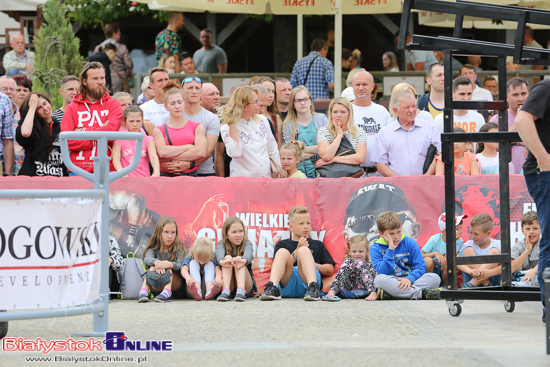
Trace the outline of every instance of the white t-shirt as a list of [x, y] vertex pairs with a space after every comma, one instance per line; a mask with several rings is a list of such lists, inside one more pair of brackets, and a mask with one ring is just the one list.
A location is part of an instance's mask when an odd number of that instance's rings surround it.
[[[476, 156], [478, 163], [480, 174], [499, 174], [499, 153], [494, 157], [485, 157], [482, 153], [478, 153]], [[514, 167], [512, 161], [509, 164], [509, 172], [514, 173]]]
[[[462, 128], [466, 132], [479, 132], [480, 128], [485, 124], [485, 120], [483, 116], [479, 113], [470, 109], [467, 114], [463, 116], [453, 116], [454, 126]], [[443, 113], [436, 116], [434, 120], [434, 124], [436, 128], [443, 134]]]
[[169, 112], [165, 108], [164, 104], [157, 104], [154, 99], [149, 101], [148, 101], [140, 106], [144, 113], [144, 120], [148, 120], [152, 122], [156, 126], [160, 126], [164, 124], [169, 120], [170, 116]]
[[491, 92], [488, 90], [480, 87], [476, 85], [472, 95], [472, 100], [475, 101], [493, 101], [493, 97]]
[[[195, 115], [191, 115], [184, 113], [185, 118], [192, 121], [199, 122], [203, 125], [205, 129], [206, 135], [212, 135], [216, 136], [216, 142], [219, 135], [220, 122], [217, 116], [203, 108], [201, 108], [200, 112]], [[197, 172], [198, 175], [207, 174], [215, 174], [212, 155], [209, 158], [199, 165]]]
[[371, 155], [377, 133], [384, 127], [387, 125], [387, 121], [390, 116], [388, 110], [384, 107], [375, 103], [371, 103], [371, 105], [367, 107], [357, 106], [352, 104], [353, 108], [354, 122], [367, 136], [367, 153], [366, 158], [362, 165], [365, 166], [374, 166], [377, 164], [371, 161]]

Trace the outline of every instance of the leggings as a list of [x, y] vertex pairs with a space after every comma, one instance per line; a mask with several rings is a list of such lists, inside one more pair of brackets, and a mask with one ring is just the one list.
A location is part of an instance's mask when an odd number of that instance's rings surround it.
[[[189, 266], [189, 272], [191, 276], [198, 284], [199, 290], [202, 279], [200, 273], [200, 265], [196, 260], [191, 260]], [[215, 278], [215, 267], [214, 263], [210, 261], [204, 265], [205, 283], [213, 282]]]

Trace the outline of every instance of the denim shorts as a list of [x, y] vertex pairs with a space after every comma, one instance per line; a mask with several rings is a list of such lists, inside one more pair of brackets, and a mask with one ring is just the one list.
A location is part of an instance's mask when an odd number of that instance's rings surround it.
[[[287, 285], [283, 289], [279, 283], [280, 292], [281, 296], [285, 298], [304, 298], [308, 285], [303, 282], [299, 275], [298, 270], [298, 266], [294, 266], [292, 274], [288, 281]], [[316, 269], [317, 282], [320, 288], [322, 284], [321, 281], [321, 276], [317, 268]]]

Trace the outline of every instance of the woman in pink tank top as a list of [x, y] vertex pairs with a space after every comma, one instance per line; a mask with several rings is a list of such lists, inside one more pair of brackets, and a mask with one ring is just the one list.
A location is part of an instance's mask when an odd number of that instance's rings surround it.
[[174, 86], [164, 94], [164, 101], [165, 107], [170, 114], [170, 119], [163, 125], [154, 128], [153, 134], [160, 161], [161, 176], [173, 177], [185, 175], [186, 176], [195, 176], [199, 165], [198, 161], [203, 159], [207, 153], [207, 142], [204, 128], [202, 124], [197, 122], [191, 121], [184, 117], [184, 102], [182, 90], [178, 87]]

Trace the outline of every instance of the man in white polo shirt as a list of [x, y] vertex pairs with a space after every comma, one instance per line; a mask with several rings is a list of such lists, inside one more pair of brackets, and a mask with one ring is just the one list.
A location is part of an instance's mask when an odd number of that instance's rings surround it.
[[352, 104], [353, 108], [354, 123], [367, 134], [367, 153], [366, 158], [362, 165], [369, 176], [377, 175], [376, 163], [370, 160], [376, 136], [381, 129], [386, 125], [390, 115], [386, 108], [371, 101], [371, 94], [375, 85], [372, 75], [366, 71], [360, 71], [353, 76], [352, 85], [355, 98]]
[[144, 113], [143, 120], [148, 120], [156, 126], [161, 126], [169, 120], [170, 116], [164, 105], [163, 97], [164, 95], [163, 87], [169, 80], [168, 73], [166, 69], [162, 67], [155, 67], [150, 70], [149, 75], [151, 89], [154, 91], [155, 95], [154, 99], [148, 101], [140, 106]]

